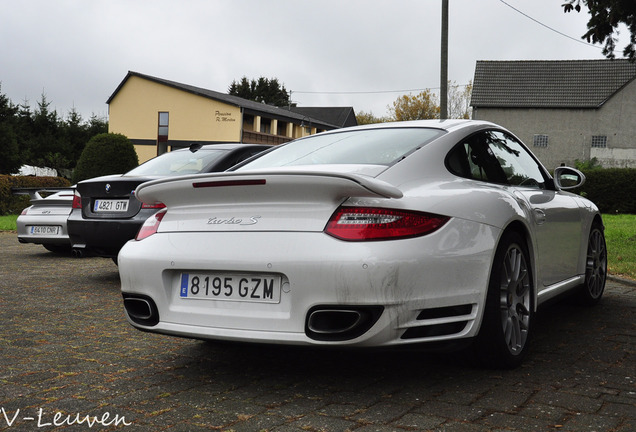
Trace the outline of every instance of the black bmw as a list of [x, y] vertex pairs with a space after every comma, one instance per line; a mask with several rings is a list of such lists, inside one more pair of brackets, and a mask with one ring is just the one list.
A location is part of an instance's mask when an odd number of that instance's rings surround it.
[[143, 204], [135, 198], [134, 191], [139, 184], [161, 177], [224, 171], [241, 162], [271, 147], [267, 145], [249, 144], [214, 144], [206, 145], [194, 144], [187, 148], [165, 153], [142, 164], [125, 174], [105, 176], [78, 182], [73, 201], [73, 209], [67, 221], [67, 226], [73, 252], [76, 257], [89, 256], [98, 256], [111, 258], [116, 262], [119, 251], [128, 240], [133, 239], [146, 219], [160, 208], [164, 207], [163, 203]]

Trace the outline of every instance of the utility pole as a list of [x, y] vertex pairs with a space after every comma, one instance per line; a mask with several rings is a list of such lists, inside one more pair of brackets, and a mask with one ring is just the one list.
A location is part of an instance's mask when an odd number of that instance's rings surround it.
[[448, 118], [448, 20], [449, 0], [442, 0], [442, 11], [441, 34], [441, 61], [440, 84], [440, 119], [444, 120]]

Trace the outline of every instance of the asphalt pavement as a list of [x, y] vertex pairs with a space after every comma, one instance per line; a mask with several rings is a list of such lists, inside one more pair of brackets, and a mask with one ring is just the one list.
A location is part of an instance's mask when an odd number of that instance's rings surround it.
[[5, 431], [246, 431], [307, 432], [330, 431], [380, 432], [391, 431], [567, 431], [636, 432], [636, 286], [616, 280], [609, 281], [602, 302], [592, 309], [564, 302], [552, 304], [538, 314], [531, 354], [522, 367], [507, 371], [477, 369], [460, 356], [439, 356], [417, 351], [351, 351], [212, 343], [144, 333], [130, 327], [124, 318], [117, 267], [111, 260], [98, 258], [76, 259], [49, 253], [42, 246], [19, 244], [15, 233], [0, 233], [0, 430]]

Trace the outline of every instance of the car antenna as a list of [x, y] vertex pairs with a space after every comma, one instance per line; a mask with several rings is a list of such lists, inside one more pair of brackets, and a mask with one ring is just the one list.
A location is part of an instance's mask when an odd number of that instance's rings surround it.
[[194, 153], [202, 148], [202, 144], [198, 143], [193, 143], [189, 146], [189, 150], [193, 153]]

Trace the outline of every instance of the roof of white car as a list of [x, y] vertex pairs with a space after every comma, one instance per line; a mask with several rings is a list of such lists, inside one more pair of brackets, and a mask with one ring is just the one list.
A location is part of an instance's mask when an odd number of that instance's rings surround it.
[[456, 130], [467, 127], [483, 126], [486, 127], [498, 127], [500, 126], [490, 122], [477, 120], [453, 119], [441, 120], [433, 119], [435, 120], [419, 120], [399, 122], [391, 122], [372, 124], [362, 125], [330, 131], [327, 133], [336, 133], [349, 130], [380, 129], [403, 127], [435, 128], [449, 131]]

